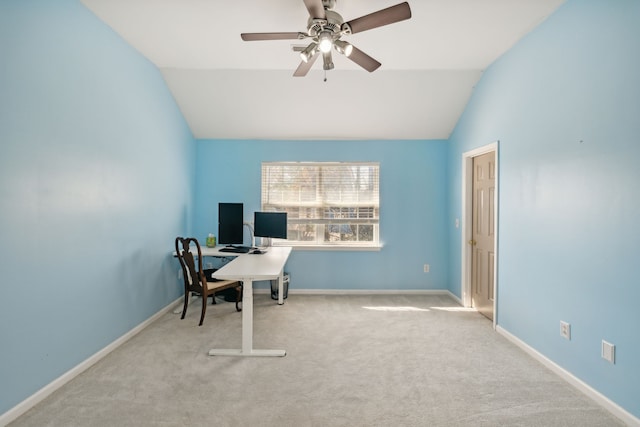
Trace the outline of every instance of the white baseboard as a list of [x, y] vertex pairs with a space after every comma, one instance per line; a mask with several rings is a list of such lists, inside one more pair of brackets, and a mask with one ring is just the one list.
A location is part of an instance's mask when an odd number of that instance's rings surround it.
[[[339, 289], [293, 289], [289, 288], [288, 294], [311, 295], [445, 295], [450, 297], [455, 300], [458, 304], [463, 305], [462, 300], [448, 290], [435, 289], [431, 290], [361, 290]], [[270, 289], [255, 289], [255, 293], [265, 293], [270, 292]]]
[[432, 290], [364, 290], [342, 289], [293, 289], [289, 288], [289, 294], [312, 295], [447, 295], [459, 302], [461, 300], [448, 290], [438, 290], [440, 289]]
[[54, 392], [96, 363], [137, 334], [164, 314], [171, 311], [176, 303], [183, 301], [183, 297], [180, 297], [137, 326], [120, 337], [90, 357], [51, 382], [26, 399], [3, 414], [0, 415], [0, 426], [4, 426], [13, 421]]
[[636, 417], [618, 405], [560, 366], [555, 363], [533, 348], [500, 326], [498, 325], [495, 330], [513, 343], [519, 347], [577, 389], [592, 399], [629, 426], [640, 427], [640, 419]]

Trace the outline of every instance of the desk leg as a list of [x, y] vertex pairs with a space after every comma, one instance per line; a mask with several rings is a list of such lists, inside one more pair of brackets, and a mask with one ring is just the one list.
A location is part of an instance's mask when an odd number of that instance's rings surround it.
[[252, 343], [253, 327], [253, 295], [252, 280], [243, 281], [242, 322], [242, 353], [251, 353], [253, 347]]
[[227, 356], [275, 356], [282, 357], [286, 355], [286, 350], [263, 350], [253, 349], [252, 343], [253, 325], [253, 296], [252, 279], [243, 280], [242, 322], [242, 349], [211, 349], [208, 354], [212, 356], [226, 355]]

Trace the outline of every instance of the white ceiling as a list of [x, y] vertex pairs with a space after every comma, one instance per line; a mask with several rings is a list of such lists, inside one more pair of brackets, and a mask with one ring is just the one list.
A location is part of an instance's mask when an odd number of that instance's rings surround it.
[[[80, 0], [93, 12], [159, 68], [196, 138], [247, 139], [447, 139], [454, 128], [483, 70], [559, 7], [565, 0], [411, 0], [412, 19], [343, 38], [382, 63], [377, 71], [369, 73], [341, 55], [334, 54], [335, 69], [324, 73], [320, 59], [306, 77], [291, 77], [301, 59], [290, 47], [306, 43], [293, 40], [245, 42], [240, 39], [240, 32], [273, 32], [306, 31], [307, 10], [301, 0]], [[346, 21], [397, 4], [400, 0], [337, 0], [336, 10]]]

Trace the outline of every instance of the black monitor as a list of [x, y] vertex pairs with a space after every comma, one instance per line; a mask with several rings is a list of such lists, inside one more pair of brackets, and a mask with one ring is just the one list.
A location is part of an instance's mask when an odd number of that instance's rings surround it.
[[218, 243], [228, 245], [237, 244], [242, 245], [244, 240], [243, 237], [243, 203], [219, 203], [218, 228]]
[[254, 212], [254, 235], [258, 237], [274, 238], [287, 239], [287, 212]]

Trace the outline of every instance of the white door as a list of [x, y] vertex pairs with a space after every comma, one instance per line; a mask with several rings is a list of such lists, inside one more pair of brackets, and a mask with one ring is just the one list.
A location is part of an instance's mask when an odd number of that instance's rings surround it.
[[471, 253], [471, 294], [472, 306], [492, 321], [494, 316], [495, 236], [495, 179], [496, 173], [495, 150], [473, 158], [472, 223], [472, 239], [468, 242], [472, 246]]

